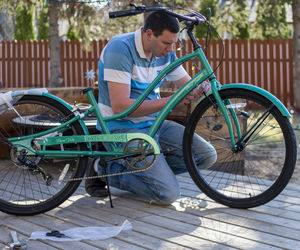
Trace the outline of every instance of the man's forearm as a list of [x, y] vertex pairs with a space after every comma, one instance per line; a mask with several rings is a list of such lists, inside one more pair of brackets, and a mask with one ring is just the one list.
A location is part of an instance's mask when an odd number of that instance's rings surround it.
[[[142, 102], [140, 106], [132, 113], [128, 116], [132, 117], [136, 117], [148, 115], [157, 112], [161, 110], [170, 98], [171, 97], [164, 97], [164, 98], [152, 100], [146, 100]], [[135, 99], [126, 99], [128, 100], [124, 100], [118, 104], [112, 105], [114, 113], [116, 114], [121, 112], [130, 107], [135, 101]]]

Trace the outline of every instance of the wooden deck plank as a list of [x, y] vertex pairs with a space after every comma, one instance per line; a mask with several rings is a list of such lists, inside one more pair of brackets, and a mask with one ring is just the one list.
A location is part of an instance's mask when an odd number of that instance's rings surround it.
[[[78, 205], [85, 209], [82, 209], [79, 211], [85, 211], [85, 213], [80, 215], [86, 216], [86, 210], [90, 214], [98, 213], [99, 220], [123, 220], [127, 218], [131, 221], [133, 225], [134, 231], [141, 233], [141, 235], [147, 235], [152, 238], [152, 244], [158, 241], [164, 241], [172, 243], [173, 247], [175, 247], [174, 243], [181, 247], [190, 247], [195, 248], [195, 246], [203, 245], [203, 247], [214, 247], [215, 243], [205, 241], [205, 240], [194, 237], [187, 235], [183, 235], [175, 230], [171, 229], [161, 228], [151, 224], [147, 224], [138, 219], [142, 216], [133, 208], [128, 210], [125, 214], [119, 212], [122, 210], [121, 206], [117, 206], [113, 209], [109, 208], [106, 204], [100, 204], [96, 207], [86, 206], [87, 202], [86, 200], [82, 205], [79, 201]], [[150, 247], [155, 250], [157, 246], [153, 247]], [[85, 197], [88, 199], [92, 199], [93, 198]], [[167, 246], [166, 242], [164, 245]]]
[[[251, 226], [254, 222], [249, 223], [249, 220], [245, 220], [241, 221], [241, 219], [231, 221], [236, 217], [232, 216], [222, 216], [223, 213], [220, 214], [212, 212], [213, 216], [210, 216], [207, 210], [203, 210], [202, 213], [196, 215], [192, 213], [189, 213], [185, 210], [179, 209], [174, 205], [167, 207], [149, 207], [145, 206], [140, 202], [133, 202], [131, 199], [131, 203], [135, 208], [136, 210], [140, 210], [146, 212], [151, 213], [155, 216], [159, 216], [162, 222], [164, 218], [168, 218], [169, 220], [181, 222], [200, 227], [202, 227], [206, 230], [210, 231], [215, 230], [216, 224], [219, 232], [227, 233], [233, 235], [243, 238], [260, 242], [271, 245], [274, 244], [274, 237], [276, 236], [276, 244], [283, 247], [293, 242], [293, 246], [298, 245], [300, 243], [298, 238], [299, 232], [295, 232], [294, 230], [290, 230], [287, 234], [281, 232], [286, 228], [280, 227], [276, 235], [273, 232], [274, 225], [269, 225], [266, 223], [262, 223], [259, 227], [255, 227]], [[126, 202], [121, 202], [120, 206], [126, 206], [130, 208]], [[268, 227], [268, 231], [261, 230], [261, 227]], [[289, 233], [292, 233], [294, 242], [290, 240], [292, 239]], [[259, 231], [259, 237], [262, 239], [256, 239]], [[151, 217], [145, 217], [147, 221]], [[224, 218], [221, 220], [220, 216]], [[170, 221], [169, 224], [173, 224]], [[175, 204], [180, 204], [176, 202]], [[183, 212], [178, 212], [181, 210]], [[248, 223], [250, 226], [247, 226]]]
[[[9, 230], [10, 231], [12, 230], [16, 231], [14, 229], [5, 227], [6, 226], [2, 225], [0, 227], [0, 232], [1, 238], [0, 243], [0, 249], [9, 249], [9, 244], [13, 242], [12, 241]], [[26, 242], [26, 245], [27, 243], [29, 249], [46, 249], [44, 248], [51, 249], [56, 249], [58, 248], [54, 248], [39, 241], [36, 241], [28, 243], [28, 239], [24, 234], [18, 233], [18, 239], [22, 242]]]
[[247, 216], [240, 216], [234, 213], [229, 213], [227, 212], [229, 209], [225, 207], [221, 208], [212, 208], [208, 210], [206, 209], [198, 209], [187, 207], [182, 207], [182, 204], [185, 203], [185, 197], [172, 204], [178, 210], [182, 210], [186, 214], [190, 214], [204, 218], [208, 218], [213, 220], [217, 222], [221, 222], [235, 225], [255, 230], [258, 232], [262, 232], [269, 233], [275, 236], [279, 236], [284, 237], [291, 239], [298, 240], [299, 238], [299, 231], [295, 231], [294, 229], [287, 228], [281, 225], [275, 225], [271, 223], [266, 223], [268, 222], [258, 220], [254, 217], [250, 216], [246, 217]]
[[[158, 226], [165, 229], [187, 234], [188, 231], [190, 236], [195, 236], [199, 238], [208, 240], [220, 244], [214, 237], [206, 237], [206, 235], [211, 233], [203, 228], [199, 227], [200, 226], [200, 222], [199, 225], [189, 225], [186, 223], [181, 223], [172, 219], [168, 219], [160, 216], [150, 215], [147, 213], [142, 212], [136, 209], [135, 208], [134, 215], [134, 216], [138, 216], [135, 220], [142, 222], [144, 222], [149, 226]], [[118, 214], [128, 215], [132, 209], [133, 208], [127, 208], [122, 205], [118, 210]], [[204, 229], [200, 232], [195, 233], [199, 228]], [[229, 246], [233, 247], [237, 247], [237, 245], [230, 244]], [[225, 234], [221, 236], [225, 237]], [[202, 221], [198, 219], [199, 222]], [[227, 244], [223, 244], [226, 245], [227, 247]]]
[[[300, 194], [299, 185], [293, 184], [294, 183], [289, 183], [286, 187], [282, 192], [282, 193], [288, 195], [286, 196], [290, 196], [299, 197]], [[179, 175], [177, 175], [177, 179], [184, 182], [194, 184], [188, 172], [184, 173]], [[234, 175], [231, 175], [227, 173], [223, 173], [215, 176], [213, 177], [219, 177], [224, 179], [229, 178], [234, 179], [238, 176]], [[269, 185], [272, 183], [272, 182], [268, 180], [265, 180], [263, 181]], [[252, 179], [255, 183], [255, 179], [252, 178]]]
[[[289, 188], [293, 186], [293, 184], [289, 184], [281, 193], [283, 195], [282, 198], [289, 199], [288, 201], [286, 200], [283, 201], [286, 202], [290, 202], [295, 204], [299, 204], [300, 198], [299, 199], [300, 194], [300, 190], [296, 190], [293, 188]], [[183, 183], [187, 184], [188, 185], [196, 186], [192, 181], [188, 173], [185, 173], [185, 174], [178, 176], [178, 180], [179, 180]], [[223, 177], [220, 177], [220, 179], [215, 178], [214, 181], [218, 181]], [[271, 182], [266, 180], [265, 179], [266, 183], [271, 184]], [[223, 182], [221, 181], [220, 181], [221, 183]], [[225, 179], [226, 181], [226, 178]], [[253, 187], [253, 184], [252, 185]]]
[[[248, 216], [254, 217], [258, 220], [259, 220], [271, 223], [278, 225], [287, 225], [287, 227], [300, 230], [300, 224], [298, 220], [300, 219], [299, 214], [295, 214], [299, 217], [293, 217], [291, 216], [290, 218], [282, 217], [280, 216], [285, 216], [285, 213], [290, 213], [284, 210], [274, 211], [277, 209], [272, 207], [268, 207], [265, 205], [263, 206], [262, 206], [246, 210], [232, 209], [225, 209], [226, 213], [230, 212], [240, 216], [244, 215], [250, 217]], [[182, 194], [187, 197], [193, 197], [201, 200], [206, 199], [204, 194], [199, 191], [189, 190], [182, 188]], [[209, 200], [205, 200], [208, 208], [212, 208], [211, 206], [215, 207], [216, 209], [222, 207], [218, 204], [214, 202]]]
[[246, 210], [233, 209], [225, 207], [213, 201], [203, 194], [191, 180], [188, 174], [184, 174], [178, 177], [183, 196], [170, 206], [159, 206], [147, 204], [136, 199], [128, 193], [112, 188], [114, 208], [110, 208], [108, 198], [102, 199], [92, 198], [85, 194], [83, 183], [78, 189], [75, 194], [59, 207], [43, 215], [24, 217], [7, 215], [0, 212], [0, 249], [5, 248], [10, 241], [9, 230], [16, 230], [20, 238], [27, 240], [32, 231], [62, 230], [79, 226], [109, 226], [120, 225], [126, 218], [133, 224], [133, 230], [122, 232], [117, 236], [106, 240], [70, 242], [36, 241], [31, 240], [27, 242], [29, 249], [166, 249], [208, 249], [241, 248], [266, 249], [286, 248], [300, 249], [300, 242], [298, 238], [300, 233], [300, 195], [300, 186], [290, 185], [274, 200], [262, 206]]
[[[9, 226], [10, 230], [13, 230], [17, 231], [20, 236], [20, 237], [24, 236], [28, 239], [29, 238], [32, 231], [42, 231], [47, 230], [46, 228], [35, 224], [36, 223], [30, 223], [26, 221], [21, 217], [18, 217], [12, 216], [8, 219], [4, 219], [2, 222]], [[59, 243], [52, 241], [38, 241], [44, 243], [43, 247], [41, 248], [46, 249], [49, 247], [54, 247], [58, 248], [58, 249], [62, 247], [61, 243]], [[70, 249], [75, 246], [73, 242], [64, 242], [64, 249]], [[37, 241], [31, 241], [30, 239], [27, 243], [29, 249], [36, 249], [34, 248], [33, 248]], [[85, 249], [89, 249], [87, 245], [81, 242], [77, 242], [79, 247], [83, 249], [83, 247], [87, 247]]]
[[[300, 198], [300, 193], [293, 193], [293, 191], [289, 192], [289, 190], [284, 190], [280, 195], [275, 198], [275, 199], [265, 205], [272, 207], [277, 207], [277, 208], [284, 205], [285, 207], [289, 206], [293, 207], [293, 211], [297, 212], [299, 210], [300, 213], [300, 201], [299, 196]], [[200, 192], [199, 188], [193, 183], [192, 183], [190, 179], [182, 176], [179, 177], [181, 187], [192, 191], [199, 192]], [[297, 210], [297, 206], [298, 204], [298, 208]], [[287, 189], [289, 186], [288, 184]]]
[[[165, 220], [165, 214], [170, 214], [170, 209], [162, 207], [156, 206], [148, 206], [144, 207], [144, 203], [131, 200], [127, 202], [128, 199], [121, 199], [118, 196], [118, 203], [114, 209], [111, 209], [106, 206], [101, 206], [101, 210], [105, 209], [109, 214], [109, 212], [116, 213], [138, 220], [151, 224], [151, 220], [154, 220], [154, 218], [158, 218], [156, 223], [158, 223]], [[197, 227], [202, 229], [198, 236], [215, 241], [215, 239], [210, 239], [206, 234], [214, 236], [214, 222], [212, 223], [207, 220], [204, 223], [213, 225], [202, 227], [201, 223], [203, 223], [203, 218], [199, 218], [195, 216], [191, 217], [189, 223], [186, 217], [180, 221], [184, 221], [183, 225], [178, 226], [174, 226], [172, 222], [182, 223], [175, 218], [181, 218], [183, 213], [176, 211], [172, 216], [168, 218], [170, 221], [163, 223], [167, 229], [181, 228], [180, 229], [186, 228], [188, 222], [190, 227], [196, 227], [192, 230], [186, 230], [189, 231], [195, 231]], [[218, 230], [218, 237], [226, 238], [226, 233], [234, 230], [239, 233], [235, 235], [231, 232], [230, 247], [237, 247], [240, 245], [246, 244], [248, 245], [252, 243], [248, 242], [247, 236], [246, 232], [250, 235], [256, 235], [256, 229], [252, 230], [247, 230], [246, 228], [230, 226], [225, 223], [221, 226], [227, 228], [222, 231]], [[265, 234], [260, 236], [265, 240], [260, 243], [265, 244], [274, 245], [274, 236], [272, 235]], [[282, 241], [282, 246], [290, 243], [291, 239], [286, 239], [282, 237], [278, 239], [279, 246]], [[157, 216], [153, 215], [153, 211], [158, 211]], [[254, 237], [253, 237], [249, 239], [260, 242]], [[194, 223], [190, 223], [192, 221], [194, 222], [199, 221], [199, 225]], [[236, 238], [236, 245], [234, 245], [234, 238]], [[157, 225], [161, 227], [165, 227], [163, 225], [159, 224]], [[218, 222], [218, 228], [222, 223]], [[163, 209], [167, 211], [164, 214]], [[298, 240], [295, 244], [299, 244]], [[260, 246], [256, 243], [256, 247]], [[264, 245], [261, 247], [266, 248]]]
[[[60, 209], [57, 211], [53, 211], [49, 213], [50, 215], [40, 217], [36, 223], [41, 225], [46, 224], [49, 228], [48, 230], [55, 228], [57, 230], [63, 230], [74, 227], [83, 226], [81, 227], [88, 226], [112, 226], [112, 225], [96, 219], [94, 217], [90, 217], [70, 211], [70, 209]], [[105, 240], [100, 240], [90, 241], [84, 240], [81, 241], [90, 244], [93, 248], [97, 247], [101, 248], [114, 247], [121, 249], [144, 249], [143, 246], [144, 243], [140, 244], [140, 246], [136, 245], [134, 240], [130, 239], [135, 237], [135, 235], [129, 234], [126, 232], [122, 232], [120, 236]], [[29, 221], [34, 221], [33, 217], [27, 217], [26, 220]], [[57, 225], [58, 220], [61, 221], [61, 225]], [[56, 223], [53, 226], [53, 221]], [[127, 239], [122, 241], [122, 238]], [[68, 223], [69, 220], [72, 223]]]
[[[290, 206], [286, 204], [288, 203], [287, 202], [283, 202], [282, 196], [285, 194], [281, 194], [278, 196], [272, 201], [266, 204], [265, 205], [250, 209], [252, 211], [256, 211], [263, 214], [268, 214], [273, 216], [285, 218], [295, 220], [300, 220], [300, 211], [296, 210], [296, 205], [293, 205], [294, 209], [292, 210], [287, 209], [285, 208]], [[181, 182], [182, 194], [183, 192], [186, 196], [195, 197], [196, 197], [200, 199], [204, 199], [209, 202], [215, 202], [210, 199], [206, 197], [203, 193], [200, 192], [198, 187], [194, 184], [190, 183], [185, 183]], [[284, 213], [283, 211], [284, 208]]]
[[[226, 214], [221, 222], [218, 213], [215, 214], [215, 212], [212, 208], [212, 216], [209, 214], [210, 208], [200, 210], [200, 209], [193, 208], [181, 207], [180, 201], [173, 204], [173, 205], [166, 208], [155, 207], [155, 208], [144, 206], [140, 203], [134, 203], [131, 199], [131, 201], [136, 209], [141, 209], [144, 211], [148, 211], [160, 216], [164, 216], [171, 219], [193, 224], [201, 219], [202, 223], [206, 223], [205, 228], [211, 224], [217, 223], [219, 228], [223, 222], [229, 227], [233, 226], [234, 229], [236, 223], [232, 223], [232, 219], [236, 217], [226, 218], [231, 216]], [[238, 218], [236, 227], [237, 235], [239, 235], [239, 231], [243, 231], [248, 230], [250, 234], [257, 231], [264, 225], [269, 228], [271, 234], [269, 243], [272, 244], [272, 240], [273, 234], [272, 230], [275, 225], [268, 225], [267, 223], [263, 223], [258, 227], [251, 226], [247, 226], [247, 219], [241, 220], [243, 218]], [[290, 231], [283, 237], [283, 241], [285, 241], [284, 237], [290, 239], [289, 233], [293, 233], [293, 230], [288, 230]], [[281, 237], [283, 228], [282, 226], [278, 231], [277, 234], [278, 237]], [[293, 235], [295, 240], [298, 240], [298, 234], [296, 233]], [[256, 221], [252, 220], [250, 225], [255, 224]], [[126, 203], [121, 203], [122, 206], [126, 206]], [[178, 215], [178, 211], [184, 212]], [[243, 233], [241, 233], [240, 236], [245, 237], [249, 236], [243, 236]], [[193, 213], [195, 210], [200, 213]], [[266, 240], [268, 236], [265, 235], [264, 237]], [[220, 213], [221, 216], [225, 213]], [[263, 232], [261, 229], [260, 231], [262, 234]], [[189, 216], [191, 215], [197, 215], [195, 216]], [[213, 229], [213, 224], [211, 228]], [[191, 211], [192, 213], [188, 213]]]
[[[294, 218], [299, 218], [300, 221], [300, 206], [295, 204], [290, 204], [286, 202], [284, 202], [280, 200], [282, 195], [281, 194], [272, 201], [262, 206], [257, 207], [250, 210], [255, 211], [262, 213], [271, 214], [271, 215], [289, 219], [298, 220]], [[195, 188], [191, 188], [191, 186], [189, 186], [181, 185], [182, 193], [183, 194], [190, 197], [196, 197], [206, 202], [217, 203], [205, 196], [205, 195]]]
[[[134, 224], [134, 220], [130, 220], [133, 224], [133, 230], [130, 232], [125, 232], [115, 238], [117, 238], [127, 242], [133, 245], [136, 245], [144, 249], [144, 248], [148, 248], [155, 249], [160, 246], [163, 245], [166, 247], [172, 248], [179, 247], [178, 245], [174, 244], [158, 238], [154, 240], [153, 237], [146, 234], [142, 233], [138, 230]], [[128, 217], [123, 216], [119, 216], [115, 213], [107, 212], [103, 210], [99, 213], [99, 208], [86, 208], [85, 206], [85, 210], [81, 210], [93, 215], [96, 213], [98, 215], [96, 225], [100, 220], [103, 224], [103, 221], [123, 221]], [[91, 224], [91, 223], [95, 224], [95, 220], [94, 216], [90, 217], [85, 213], [78, 213], [76, 210], [74, 213], [75, 216], [79, 214], [83, 222], [84, 223]]]
[[[54, 219], [64, 221], [64, 218], [68, 218], [67, 221], [72, 221], [73, 226], [101, 226], [118, 225], [122, 223], [126, 217], [120, 216], [111, 212], [102, 211], [98, 204], [94, 202], [96, 200], [90, 200], [90, 202], [86, 202], [90, 199], [85, 199], [85, 197], [78, 197], [73, 200], [76, 200], [76, 206], [73, 206], [73, 202], [66, 202], [62, 205], [61, 209], [56, 209], [48, 213], [47, 214], [54, 218], [45, 218], [45, 216], [41, 217], [38, 223], [49, 225]], [[157, 247], [162, 245], [169, 248], [181, 248], [179, 245], [173, 244], [167, 242], [159, 239], [153, 240], [153, 238], [133, 230], [133, 234], [131, 231], [130, 233], [122, 232], [122, 235], [116, 237], [116, 238], [130, 243], [133, 248], [138, 248], [134, 246], [134, 244], [139, 246], [139, 248], [146, 248], [156, 249]], [[107, 245], [109, 241], [113, 241], [108, 238], [107, 242], [103, 241], [94, 241], [99, 243], [99, 246], [104, 247], [103, 242]], [[24, 220], [32, 220], [33, 217], [25, 217]], [[58, 228], [58, 230], [67, 229], [65, 228]], [[108, 202], [103, 205], [108, 206]], [[108, 220], [108, 223], [104, 222]], [[64, 223], [64, 227], [66, 226]]]

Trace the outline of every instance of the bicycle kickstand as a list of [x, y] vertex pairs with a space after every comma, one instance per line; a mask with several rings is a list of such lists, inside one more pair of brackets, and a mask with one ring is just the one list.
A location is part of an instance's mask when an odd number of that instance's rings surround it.
[[[113, 208], [113, 205], [111, 195], [109, 183], [108, 176], [106, 176], [105, 179], [107, 184], [107, 188], [110, 201], [111, 208]], [[104, 174], [107, 175], [107, 164], [105, 159], [103, 158], [105, 157], [101, 157], [100, 161], [100, 165], [104, 168]]]

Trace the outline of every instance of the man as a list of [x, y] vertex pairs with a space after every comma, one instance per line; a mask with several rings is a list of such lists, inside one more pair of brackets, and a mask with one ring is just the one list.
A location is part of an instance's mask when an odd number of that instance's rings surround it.
[[[135, 32], [114, 37], [106, 46], [102, 52], [99, 62], [99, 105], [104, 116], [116, 114], [126, 109], [139, 97], [161, 70], [176, 59], [173, 49], [178, 37], [180, 28], [177, 19], [163, 12], [152, 12], [146, 20], [144, 27]], [[159, 155], [155, 164], [147, 171], [131, 174], [109, 177], [110, 185], [133, 193], [142, 199], [159, 204], [169, 204], [175, 201], [179, 195], [180, 191], [175, 175], [186, 171], [182, 150], [182, 138], [184, 131], [184, 126], [171, 121], [165, 121], [158, 131], [155, 137], [162, 151], [170, 149], [168, 153]], [[161, 110], [171, 97], [159, 98], [159, 85], [146, 97], [146, 99], [128, 118], [111, 122], [107, 125], [114, 133], [135, 132], [147, 133], [157, 113]], [[216, 153], [213, 147], [199, 136], [195, 136], [194, 141], [197, 159], [200, 168], [206, 168], [212, 165], [216, 160]], [[106, 196], [105, 183], [98, 179], [86, 181], [86, 190], [92, 196]], [[180, 66], [168, 75], [167, 79], [181, 86], [191, 79], [184, 69]], [[125, 172], [130, 170], [123, 159], [108, 164], [108, 173]], [[202, 92], [200, 87], [177, 105], [187, 105], [197, 94]], [[102, 168], [98, 166], [98, 160], [94, 165], [97, 172], [103, 173]], [[87, 174], [92, 175], [96, 174], [92, 166]], [[124, 147], [124, 143], [119, 145]]]

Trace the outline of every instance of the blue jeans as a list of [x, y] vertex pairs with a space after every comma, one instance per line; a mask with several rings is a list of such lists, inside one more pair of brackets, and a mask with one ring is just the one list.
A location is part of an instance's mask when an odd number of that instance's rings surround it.
[[[135, 173], [109, 177], [109, 184], [114, 187], [131, 192], [136, 196], [148, 202], [164, 205], [172, 204], [180, 195], [180, 190], [178, 182], [175, 176], [177, 174], [183, 173], [187, 171], [183, 157], [182, 144], [182, 140], [185, 127], [172, 121], [164, 121], [164, 122], [154, 137], [158, 143], [162, 151], [169, 149], [171, 149], [171, 151], [164, 154], [161, 153], [152, 167], [146, 171]], [[194, 135], [193, 144], [194, 157], [197, 164], [198, 168], [203, 169], [210, 167], [216, 160], [216, 152], [212, 145], [207, 142], [198, 135]], [[109, 161], [107, 171], [109, 174], [113, 173], [124, 172], [132, 170], [127, 165], [123, 159], [110, 162]], [[116, 133], [125, 133], [136, 132], [147, 133], [149, 129], [150, 128], [136, 129], [126, 129], [114, 131]], [[101, 166], [99, 166], [99, 171], [102, 175], [103, 171]], [[121, 143], [117, 145], [124, 147], [126, 143]], [[109, 147], [106, 143], [104, 147]], [[140, 165], [144, 163], [136, 163]]]

